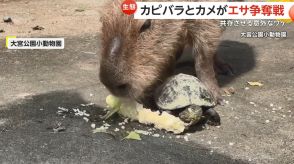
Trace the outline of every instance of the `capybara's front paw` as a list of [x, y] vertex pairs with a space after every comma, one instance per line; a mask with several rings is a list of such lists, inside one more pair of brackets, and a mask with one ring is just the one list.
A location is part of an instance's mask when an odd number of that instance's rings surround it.
[[212, 95], [214, 103], [217, 105], [220, 104], [218, 105], [223, 105], [224, 103], [224, 101], [222, 97], [223, 94], [221, 93], [223, 92], [222, 89], [221, 89], [214, 83], [210, 81], [207, 81], [203, 83], [205, 84], [205, 85]]
[[224, 105], [224, 100], [222, 96], [222, 88], [221, 90], [218, 86], [217, 88], [215, 88], [211, 90], [215, 103], [216, 104], [220, 105]]

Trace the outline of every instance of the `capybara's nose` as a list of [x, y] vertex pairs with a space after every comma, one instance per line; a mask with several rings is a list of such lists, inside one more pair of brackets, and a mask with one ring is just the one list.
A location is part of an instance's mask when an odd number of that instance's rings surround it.
[[117, 96], [127, 96], [129, 87], [130, 85], [127, 83], [111, 83], [113, 84], [108, 84], [108, 87], [110, 91], [113, 94]]
[[114, 88], [117, 89], [118, 91], [122, 91], [127, 90], [127, 89], [129, 85], [126, 83], [122, 83], [118, 85]]
[[117, 96], [126, 96], [128, 93], [128, 91], [131, 87], [131, 82], [130, 84], [128, 78], [123, 72], [119, 71], [123, 69], [118, 69], [121, 68], [117, 66], [113, 66], [113, 63], [108, 62], [104, 62], [102, 66], [101, 64], [100, 71], [100, 80], [111, 93]]

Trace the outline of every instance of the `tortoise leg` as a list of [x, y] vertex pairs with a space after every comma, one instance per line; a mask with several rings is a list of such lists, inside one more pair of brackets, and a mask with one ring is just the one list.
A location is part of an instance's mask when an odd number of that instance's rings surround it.
[[201, 107], [196, 105], [191, 105], [187, 107], [185, 107], [185, 109], [181, 112], [179, 114], [179, 118], [185, 122], [188, 122], [188, 126], [189, 126], [193, 125], [197, 123], [202, 119], [203, 111]]
[[203, 114], [207, 119], [208, 121], [207, 123], [210, 125], [215, 126], [219, 126], [221, 124], [221, 120], [219, 114], [212, 108], [207, 108], [209, 109], [204, 109]]

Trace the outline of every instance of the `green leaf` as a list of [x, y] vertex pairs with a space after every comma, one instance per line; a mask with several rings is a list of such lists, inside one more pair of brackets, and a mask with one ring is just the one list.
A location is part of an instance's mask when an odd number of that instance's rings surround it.
[[139, 134], [133, 131], [132, 131], [127, 135], [129, 136], [127, 136], [123, 139], [128, 139], [137, 140], [141, 140], [141, 138]]

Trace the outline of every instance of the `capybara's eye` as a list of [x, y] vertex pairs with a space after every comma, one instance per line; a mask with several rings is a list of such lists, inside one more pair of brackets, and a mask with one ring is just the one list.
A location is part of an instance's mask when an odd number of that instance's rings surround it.
[[151, 20], [149, 19], [147, 19], [144, 23], [140, 29], [139, 33], [140, 32], [141, 33], [145, 31], [146, 30], [151, 27]]

